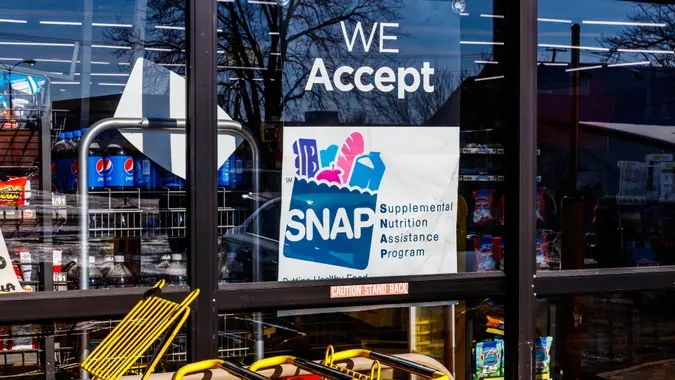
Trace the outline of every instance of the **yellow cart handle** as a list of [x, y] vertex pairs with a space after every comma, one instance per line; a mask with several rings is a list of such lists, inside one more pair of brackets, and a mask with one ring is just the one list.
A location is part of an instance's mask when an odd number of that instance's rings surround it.
[[418, 363], [405, 359], [372, 351], [359, 349], [354, 349], [336, 353], [332, 355], [332, 360], [333, 362], [345, 360], [356, 357], [363, 357], [378, 361], [381, 363], [397, 369], [429, 379], [447, 380], [448, 379], [447, 375], [443, 373]]
[[172, 378], [172, 380], [181, 380], [186, 375], [202, 372], [212, 369], [216, 369], [220, 368], [233, 375], [240, 378], [250, 380], [269, 380], [268, 378], [257, 373], [253, 372], [233, 363], [217, 359], [212, 359], [193, 363], [183, 366], [176, 372]]
[[275, 357], [263, 359], [256, 362], [249, 366], [249, 370], [254, 371], [254, 372], [264, 368], [272, 367], [283, 364], [292, 364], [299, 368], [326, 378], [337, 380], [353, 380], [353, 377], [347, 374], [321, 364], [304, 359], [291, 356], [279, 356]]

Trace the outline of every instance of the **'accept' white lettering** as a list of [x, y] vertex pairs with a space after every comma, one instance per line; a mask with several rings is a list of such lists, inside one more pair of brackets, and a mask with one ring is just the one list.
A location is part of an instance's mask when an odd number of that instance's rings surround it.
[[[316, 58], [312, 67], [304, 91], [311, 91], [315, 85], [322, 85], [326, 91], [336, 91], [349, 92], [355, 88], [362, 92], [369, 92], [375, 89], [382, 92], [390, 92], [396, 90], [398, 99], [404, 99], [406, 94], [418, 91], [421, 85], [423, 91], [429, 93], [434, 91], [434, 87], [431, 83], [431, 76], [435, 73], [429, 62], [423, 62], [422, 68], [408, 67], [400, 67], [395, 69], [390, 67], [381, 67], [376, 70], [368, 66], [356, 68], [349, 66], [338, 66], [331, 77], [322, 58]], [[348, 52], [352, 52], [359, 38], [365, 53], [369, 52], [377, 30], [378, 23], [374, 23], [367, 38], [361, 23], [357, 22], [352, 36], [350, 37], [344, 20], [341, 26]], [[385, 47], [385, 41], [397, 41], [397, 36], [385, 34], [385, 28], [399, 27], [398, 23], [379, 23], [379, 52], [395, 54], [399, 52], [399, 48]]]

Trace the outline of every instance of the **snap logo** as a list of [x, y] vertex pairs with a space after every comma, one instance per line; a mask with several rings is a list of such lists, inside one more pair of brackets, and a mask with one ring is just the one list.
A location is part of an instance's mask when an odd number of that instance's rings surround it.
[[350, 134], [342, 145], [330, 145], [321, 150], [316, 139], [300, 138], [293, 143], [295, 173], [288, 221], [283, 232], [285, 240], [283, 252], [284, 256], [301, 260], [362, 270], [368, 267], [376, 214], [377, 194], [386, 169], [379, 152], [365, 152], [365, 144], [363, 136], [357, 132]]

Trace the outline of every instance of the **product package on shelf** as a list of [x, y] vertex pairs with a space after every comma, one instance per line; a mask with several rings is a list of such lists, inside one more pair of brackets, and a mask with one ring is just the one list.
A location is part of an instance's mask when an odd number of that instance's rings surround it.
[[[475, 271], [480, 272], [492, 271], [497, 270], [499, 259], [498, 255], [501, 248], [501, 238], [488, 235], [478, 236], [473, 238], [474, 251], [476, 256]], [[499, 247], [495, 253], [495, 246]]]
[[535, 340], [535, 367], [538, 379], [548, 379], [550, 376], [550, 367], [551, 357], [550, 355], [553, 338], [551, 337], [540, 337]]
[[476, 190], [472, 193], [474, 201], [473, 217], [472, 219], [474, 226], [480, 226], [489, 225], [493, 220], [493, 211], [494, 206], [493, 201], [495, 190], [493, 189], [482, 189], [480, 190]]
[[546, 205], [544, 195], [547, 187], [538, 187], [536, 193], [535, 213], [537, 222], [544, 222], [546, 217]]
[[548, 246], [548, 237], [546, 233], [541, 231], [537, 231], [536, 238], [536, 264], [538, 269], [544, 269], [548, 268], [549, 259]]
[[11, 341], [12, 343], [10, 349], [15, 351], [24, 350], [32, 350], [37, 349], [37, 341], [35, 332], [34, 325], [30, 324], [25, 324], [21, 325], [13, 325], [11, 328]]
[[493, 334], [503, 336], [504, 334], [504, 320], [503, 316], [491, 315], [486, 315], [486, 333]]
[[0, 181], [0, 206], [25, 206], [30, 204], [31, 192], [31, 182], [29, 177], [11, 177], [6, 181]]
[[503, 341], [499, 340], [492, 340], [494, 341], [477, 342], [475, 348], [475, 355], [474, 359], [475, 363], [475, 367], [474, 380], [494, 378], [503, 376]]

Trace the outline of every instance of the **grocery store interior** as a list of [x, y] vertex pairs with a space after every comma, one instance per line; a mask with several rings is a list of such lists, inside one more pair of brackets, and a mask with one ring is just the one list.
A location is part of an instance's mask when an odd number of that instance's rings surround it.
[[[154, 367], [155, 378], [167, 378], [188, 363], [215, 357], [259, 372], [264, 378], [222, 367], [198, 378], [342, 379], [341, 374], [321, 372], [304, 361], [316, 361], [350, 378], [505, 379], [667, 379], [675, 368], [675, 94], [675, 2], [668, 0], [524, 0], [515, 4], [502, 0], [35, 0], [0, 3], [0, 380], [111, 379], [142, 374]], [[437, 175], [457, 182], [456, 245], [446, 251], [457, 261], [452, 273], [406, 273], [396, 276], [310, 281], [279, 281], [284, 180], [284, 127], [418, 127], [459, 127], [459, 171]], [[167, 343], [154, 336], [137, 356], [109, 378], [83, 364], [115, 327], [126, 327], [124, 317], [138, 301], [160, 296], [178, 304], [198, 287], [201, 291], [186, 320], [171, 320]], [[348, 67], [388, 68], [388, 91], [375, 79], [364, 92], [344, 90], [347, 81], [361, 80], [360, 74], [335, 75], [335, 84], [307, 86], [319, 60], [330, 74]], [[405, 284], [405, 293], [390, 296], [332, 297], [335, 286]], [[381, 373], [371, 372], [375, 356], [333, 365], [330, 353], [356, 349], [383, 355]], [[415, 71], [420, 91], [404, 93], [406, 78], [395, 80], [393, 68]], [[431, 66], [432, 90], [418, 76]], [[283, 364], [260, 359], [288, 356]], [[430, 374], [400, 362], [431, 368]], [[162, 280], [162, 292], [147, 291]], [[398, 53], [383, 55], [384, 43]]]

